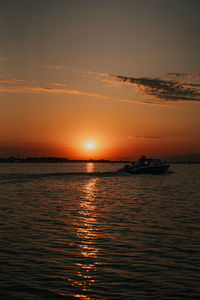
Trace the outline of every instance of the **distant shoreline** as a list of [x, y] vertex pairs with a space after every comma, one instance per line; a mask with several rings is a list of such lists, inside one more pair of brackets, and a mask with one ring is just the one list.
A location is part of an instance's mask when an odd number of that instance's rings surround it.
[[[89, 160], [75, 159], [71, 160], [71, 159], [55, 157], [32, 157], [22, 158], [18, 158], [11, 156], [13, 157], [5, 158], [0, 158], [0, 163], [130, 163], [130, 161], [128, 160], [115, 160], [97, 159], [87, 159]], [[174, 164], [200, 164], [200, 161], [174, 161], [166, 160], [167, 163]]]
[[97, 163], [128, 163], [131, 161], [123, 160], [114, 160], [116, 161], [111, 160], [99, 159], [98, 160], [94, 159], [85, 160], [77, 159], [73, 159], [73, 160], [65, 158], [51, 157], [34, 157], [22, 158], [11, 157], [7, 158], [0, 158], [0, 163], [6, 163], [4, 162], [13, 163], [86, 163], [90, 162]]

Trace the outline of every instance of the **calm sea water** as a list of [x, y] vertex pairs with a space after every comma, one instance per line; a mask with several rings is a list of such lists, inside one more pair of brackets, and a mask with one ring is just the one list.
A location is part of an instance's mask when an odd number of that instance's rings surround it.
[[200, 295], [200, 262], [199, 258], [200, 232], [199, 214], [200, 198], [200, 164], [171, 165], [172, 173], [161, 175], [126, 175], [114, 172], [122, 165], [116, 164], [6, 164], [0, 163], [0, 191], [1, 199], [0, 204], [1, 222], [0, 233], [0, 295], [1, 299], [153, 299], [198, 299]]

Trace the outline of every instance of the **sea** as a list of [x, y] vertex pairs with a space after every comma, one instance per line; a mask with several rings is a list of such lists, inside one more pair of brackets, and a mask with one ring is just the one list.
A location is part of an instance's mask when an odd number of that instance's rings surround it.
[[0, 299], [7, 300], [17, 299], [21, 300], [62, 299], [200, 299], [200, 220], [199, 216], [200, 200], [200, 164], [172, 164], [168, 173], [160, 175], [141, 174], [134, 175], [115, 172], [123, 165], [116, 163], [94, 163], [0, 163]]

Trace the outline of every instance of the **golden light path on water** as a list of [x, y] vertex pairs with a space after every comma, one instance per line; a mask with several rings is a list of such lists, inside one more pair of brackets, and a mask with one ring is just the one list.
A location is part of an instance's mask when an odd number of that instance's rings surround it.
[[[79, 242], [78, 246], [85, 261], [84, 263], [76, 263], [77, 267], [78, 267], [77, 278], [79, 278], [77, 281], [73, 281], [72, 284], [76, 289], [79, 292], [73, 296], [77, 298], [90, 300], [91, 298], [83, 294], [89, 291], [91, 286], [95, 281], [93, 274], [95, 273], [96, 269], [96, 265], [99, 264], [98, 259], [98, 249], [95, 242], [98, 237], [97, 225], [96, 216], [96, 207], [94, 203], [95, 198], [95, 194], [97, 191], [96, 185], [99, 178], [91, 178], [83, 187], [84, 196], [81, 200], [80, 205], [80, 210], [79, 212], [80, 216], [79, 223], [77, 223], [76, 232]], [[88, 173], [94, 171], [94, 163], [88, 163], [86, 167]]]

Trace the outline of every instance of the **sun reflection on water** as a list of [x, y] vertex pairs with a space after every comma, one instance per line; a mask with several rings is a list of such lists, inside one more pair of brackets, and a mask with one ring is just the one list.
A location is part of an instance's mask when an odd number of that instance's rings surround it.
[[[92, 299], [85, 295], [91, 291], [91, 287], [95, 282], [95, 274], [97, 265], [99, 264], [98, 259], [98, 254], [99, 250], [97, 246], [96, 240], [98, 239], [98, 230], [96, 216], [96, 212], [95, 197], [97, 190], [97, 184], [98, 178], [91, 178], [83, 188], [83, 192], [84, 196], [81, 200], [80, 203], [79, 218], [76, 224], [76, 232], [78, 240], [78, 247], [80, 250], [80, 261], [76, 263], [77, 271], [75, 278], [75, 280], [71, 279], [72, 286], [76, 289], [76, 293], [74, 296], [81, 299]], [[90, 165], [88, 168], [90, 170], [94, 167]]]
[[94, 163], [92, 162], [88, 162], [86, 165], [86, 172], [90, 173], [93, 172], [94, 172]]

